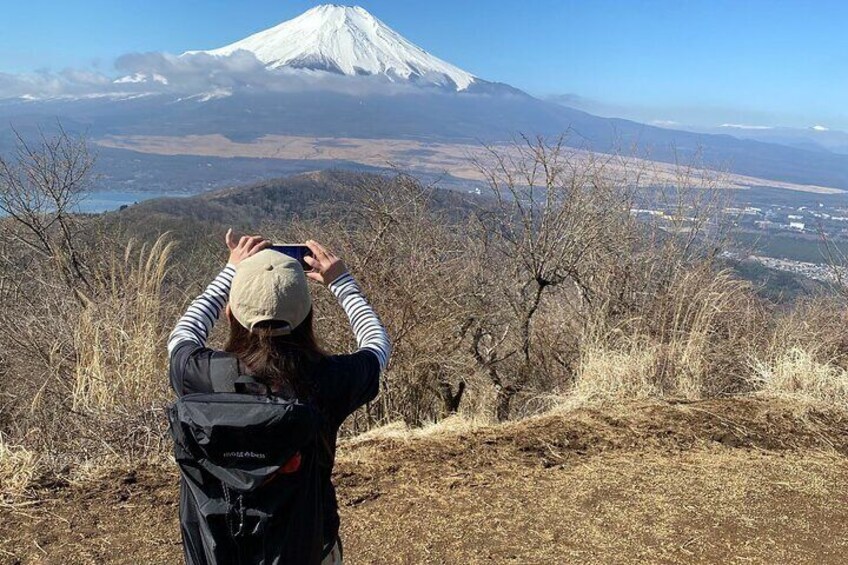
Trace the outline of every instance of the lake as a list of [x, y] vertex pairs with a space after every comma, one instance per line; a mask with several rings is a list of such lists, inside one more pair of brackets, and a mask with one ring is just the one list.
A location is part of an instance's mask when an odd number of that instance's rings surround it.
[[[86, 194], [75, 210], [82, 213], [99, 213], [117, 210], [124, 205], [130, 205], [154, 198], [167, 197], [171, 197], [180, 198], [190, 196], [193, 194], [183, 193], [131, 192], [118, 191], [97, 191]], [[0, 211], [0, 217], [6, 216], [4, 212]]]
[[189, 194], [171, 193], [141, 192], [105, 191], [90, 192], [79, 205], [79, 211], [86, 213], [97, 213], [116, 210], [125, 205], [129, 205], [151, 199], [162, 197], [183, 197], [190, 196]]

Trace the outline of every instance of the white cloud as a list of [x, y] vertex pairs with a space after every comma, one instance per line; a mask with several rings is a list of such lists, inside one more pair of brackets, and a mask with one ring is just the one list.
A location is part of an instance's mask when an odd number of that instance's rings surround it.
[[128, 84], [141, 83], [145, 82], [148, 78], [146, 74], [140, 73], [132, 73], [134, 74], [124, 76], [114, 80], [114, 84]]
[[289, 69], [270, 70], [248, 51], [237, 51], [228, 56], [213, 56], [205, 53], [185, 54], [180, 56], [164, 53], [136, 53], [123, 55], [115, 61], [116, 77], [95, 71], [68, 69], [61, 72], [40, 72], [20, 74], [0, 73], [0, 98], [51, 99], [114, 97], [128, 98], [161, 93], [172, 93], [184, 99], [193, 98], [203, 101], [226, 96], [239, 90], [283, 92], [316, 89], [337, 91], [352, 94], [363, 94], [367, 92], [395, 93], [417, 91], [418, 87], [411, 84], [393, 83], [383, 76], [366, 76], [350, 77], [327, 72]]
[[753, 125], [741, 124], [725, 123], [718, 126], [724, 128], [730, 128], [750, 130], [767, 130], [774, 128], [771, 126], [767, 126]]
[[813, 125], [811, 129], [815, 131], [822, 132], [829, 131], [829, 128], [826, 127], [821, 125]]

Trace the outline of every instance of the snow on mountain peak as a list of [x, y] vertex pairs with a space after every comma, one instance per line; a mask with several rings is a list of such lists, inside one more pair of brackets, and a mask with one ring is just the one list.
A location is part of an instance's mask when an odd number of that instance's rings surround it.
[[291, 68], [324, 71], [348, 75], [383, 75], [393, 80], [407, 80], [452, 87], [459, 91], [467, 89], [476, 79], [473, 75], [434, 56], [409, 41], [361, 7], [326, 4], [312, 8], [295, 18], [226, 46], [208, 51], [190, 51], [185, 54], [204, 53], [217, 56], [228, 56], [239, 50], [251, 52], [270, 69]]

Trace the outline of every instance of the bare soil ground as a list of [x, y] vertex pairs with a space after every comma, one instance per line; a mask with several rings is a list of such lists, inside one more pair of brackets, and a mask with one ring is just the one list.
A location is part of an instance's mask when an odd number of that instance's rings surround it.
[[[843, 413], [798, 408], [786, 403], [753, 399], [731, 399], [690, 403], [644, 403], [609, 409], [553, 414], [502, 426], [449, 430], [395, 437], [379, 433], [343, 443], [336, 471], [347, 563], [845, 563], [848, 552], [848, 420]], [[81, 485], [44, 485], [30, 503], [0, 508], [0, 563], [180, 563], [181, 551], [177, 518], [177, 475], [173, 467], [145, 466], [108, 472], [103, 478]]]

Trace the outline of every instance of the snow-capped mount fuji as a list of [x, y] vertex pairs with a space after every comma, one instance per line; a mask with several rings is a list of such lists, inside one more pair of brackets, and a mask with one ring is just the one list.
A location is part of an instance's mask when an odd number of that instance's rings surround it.
[[206, 51], [189, 51], [183, 55], [204, 53], [215, 56], [228, 56], [240, 50], [248, 51], [270, 69], [293, 69], [336, 73], [350, 76], [369, 75], [381, 75], [393, 81], [409, 81], [417, 84], [432, 85], [464, 91], [479, 80], [474, 75], [434, 56], [411, 42], [361, 7], [328, 4], [315, 7], [295, 18], [226, 46]]
[[[555, 138], [566, 133], [565, 143], [586, 151], [617, 154], [621, 148], [634, 147], [650, 153], [650, 159], [672, 163], [691, 160], [715, 167], [751, 177], [848, 190], [848, 150], [839, 155], [843, 146], [822, 149], [825, 137], [839, 133], [814, 130], [817, 145], [788, 143], [775, 139], [741, 139], [727, 135], [659, 128], [622, 119], [597, 117], [574, 108], [543, 101], [506, 84], [483, 80], [422, 50], [361, 8], [325, 5], [223, 48], [174, 55], [166, 53], [126, 54], [115, 65], [125, 75], [115, 80], [85, 80], [60, 96], [24, 95], [0, 102], [0, 121], [23, 119], [32, 124], [50, 126], [57, 116], [93, 137], [112, 138], [111, 151], [118, 151], [110, 181], [137, 168], [138, 159], [121, 151], [135, 151], [146, 138], [157, 158], [181, 163], [187, 179], [197, 173], [183, 155], [170, 153], [169, 138], [179, 147], [186, 136], [220, 136], [234, 143], [250, 144], [274, 135], [316, 140], [320, 146], [335, 138], [371, 140], [412, 140], [423, 143], [469, 144], [510, 142], [518, 134]], [[138, 175], [146, 182], [174, 182], [167, 168], [155, 174], [146, 169]], [[411, 150], [423, 164], [432, 153], [431, 149]], [[292, 161], [313, 159], [308, 150]], [[430, 166], [439, 168], [443, 166], [438, 155]], [[234, 170], [242, 165], [226, 162]], [[764, 133], [773, 130], [740, 130]]]

